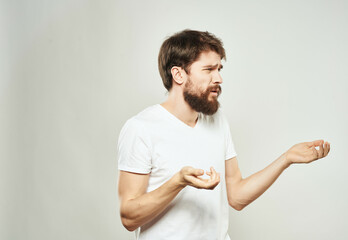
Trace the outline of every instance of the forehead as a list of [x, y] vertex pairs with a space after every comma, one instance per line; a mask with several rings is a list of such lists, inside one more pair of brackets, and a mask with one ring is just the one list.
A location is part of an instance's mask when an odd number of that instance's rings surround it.
[[191, 65], [201, 66], [212, 65], [217, 65], [215, 64], [221, 65], [221, 59], [220, 55], [213, 51], [209, 51], [207, 52], [203, 52], [199, 55], [198, 59]]

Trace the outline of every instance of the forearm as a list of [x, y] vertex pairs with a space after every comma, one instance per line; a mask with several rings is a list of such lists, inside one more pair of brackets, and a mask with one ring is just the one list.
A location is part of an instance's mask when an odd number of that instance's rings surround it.
[[185, 186], [179, 183], [178, 174], [175, 174], [174, 176], [158, 188], [133, 199], [130, 199], [126, 201], [121, 201], [121, 216], [122, 222], [126, 228], [130, 231], [132, 231], [148, 222], [153, 219], [162, 212]]
[[281, 174], [284, 170], [290, 166], [289, 162], [286, 159], [286, 154], [283, 154], [268, 166], [262, 170], [242, 180], [236, 185], [233, 198], [237, 207], [241, 209], [255, 200], [267, 190], [276, 180]]

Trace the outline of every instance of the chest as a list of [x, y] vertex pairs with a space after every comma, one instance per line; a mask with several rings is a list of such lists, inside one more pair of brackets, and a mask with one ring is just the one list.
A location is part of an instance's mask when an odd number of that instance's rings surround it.
[[170, 128], [165, 131], [159, 131], [155, 134], [153, 139], [152, 160], [153, 169], [165, 170], [169, 173], [173, 173], [178, 171], [185, 166], [190, 166], [207, 170], [212, 166], [218, 171], [222, 171], [224, 168], [225, 153], [226, 149], [225, 138], [225, 134], [221, 129], [215, 128], [185, 129]]

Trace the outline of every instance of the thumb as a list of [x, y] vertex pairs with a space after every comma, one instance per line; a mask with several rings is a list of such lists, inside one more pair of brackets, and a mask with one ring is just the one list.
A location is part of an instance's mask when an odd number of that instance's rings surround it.
[[192, 169], [192, 170], [191, 174], [197, 176], [199, 176], [204, 174], [204, 171], [201, 169]]
[[312, 147], [321, 146], [319, 145], [323, 144], [323, 140], [314, 140], [316, 141], [312, 141], [309, 146]]

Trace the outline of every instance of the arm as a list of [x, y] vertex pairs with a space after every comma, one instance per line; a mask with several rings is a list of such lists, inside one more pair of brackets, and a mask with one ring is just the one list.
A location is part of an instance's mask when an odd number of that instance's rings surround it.
[[212, 168], [209, 173], [210, 179], [204, 179], [200, 177], [204, 174], [204, 171], [200, 169], [195, 169], [191, 167], [184, 167], [183, 169], [158, 188], [150, 192], [146, 193], [147, 185], [148, 187], [149, 174], [139, 174], [122, 171], [119, 174], [119, 187], [120, 209], [121, 219], [123, 224], [127, 230], [132, 231], [153, 219], [166, 209], [166, 208], [181, 190], [188, 185], [198, 188], [207, 189], [214, 189], [218, 184], [220, 180], [219, 174]]
[[[241, 210], [260, 196], [271, 186], [284, 170], [294, 163], [309, 163], [313, 161], [327, 156], [330, 150], [330, 144], [321, 140], [317, 140], [317, 141], [301, 143], [295, 145], [264, 169], [244, 179], [242, 177], [238, 165], [236, 157], [227, 160], [225, 164], [225, 169], [227, 192], [229, 204], [236, 210]], [[318, 151], [316, 147], [320, 146]]]

